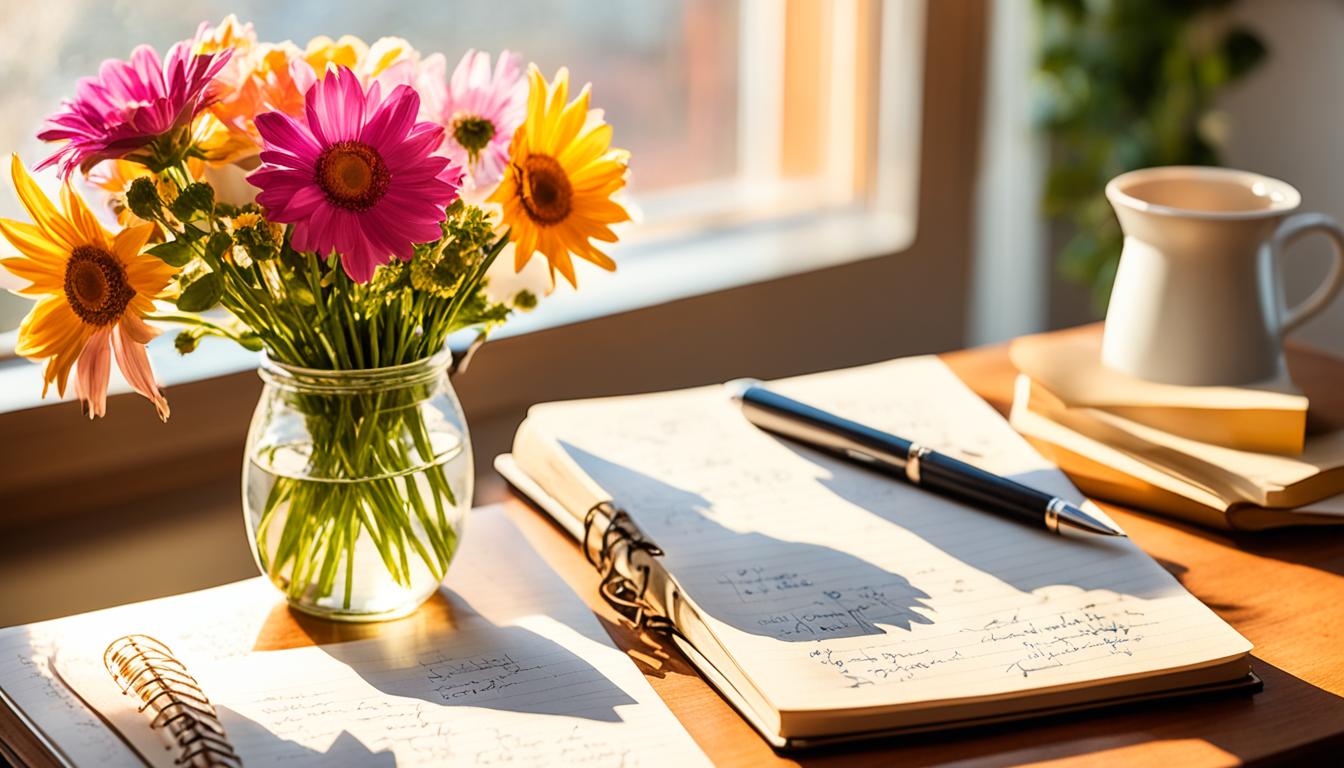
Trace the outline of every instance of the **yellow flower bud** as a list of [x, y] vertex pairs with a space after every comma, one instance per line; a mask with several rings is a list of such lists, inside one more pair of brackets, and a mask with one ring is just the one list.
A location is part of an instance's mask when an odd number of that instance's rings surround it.
[[262, 220], [260, 215], [254, 212], [245, 212], [233, 217], [231, 224], [233, 230], [245, 229], [257, 226]]
[[156, 187], [160, 199], [166, 204], [170, 205], [176, 200], [179, 191], [176, 185], [172, 182], [163, 178], [156, 180]]

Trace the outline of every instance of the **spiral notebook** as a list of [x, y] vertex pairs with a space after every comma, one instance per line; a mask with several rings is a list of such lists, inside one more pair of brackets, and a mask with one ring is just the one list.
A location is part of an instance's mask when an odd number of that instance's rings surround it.
[[[203, 592], [0, 632], [0, 685], [7, 701], [45, 739], [56, 762], [73, 765], [233, 766], [410, 766], [581, 763], [608, 767], [654, 764], [708, 765], [707, 759], [632, 662], [613, 642], [585, 604], [540, 558], [500, 510], [490, 508], [472, 511], [463, 544], [443, 589], [416, 615], [368, 629], [368, 639], [282, 650], [258, 650], [274, 611], [287, 612], [272, 588], [258, 579]], [[36, 664], [11, 666], [40, 637], [54, 642], [54, 678]]]
[[86, 702], [104, 716], [148, 762], [156, 766], [200, 766], [204, 768], [241, 768], [242, 761], [228, 737], [217, 711], [200, 685], [170, 648], [155, 638], [145, 635], [128, 635], [114, 640], [103, 653], [103, 665], [107, 675], [106, 681], [95, 674], [86, 679], [83, 670], [72, 670], [79, 677], [78, 692]]
[[[970, 508], [761, 432], [748, 423], [719, 386], [681, 391], [533, 406], [516, 436], [512, 454], [498, 457], [496, 469], [576, 538], [601, 574], [603, 595], [633, 622], [667, 631], [708, 679], [775, 747], [803, 747], [876, 736], [971, 725], [1155, 698], [1258, 688], [1248, 660], [1251, 645], [1128, 539], [1060, 537]], [[774, 386], [790, 396], [893, 433], [1082, 504], [1082, 495], [935, 357], [921, 357], [779, 381]]]

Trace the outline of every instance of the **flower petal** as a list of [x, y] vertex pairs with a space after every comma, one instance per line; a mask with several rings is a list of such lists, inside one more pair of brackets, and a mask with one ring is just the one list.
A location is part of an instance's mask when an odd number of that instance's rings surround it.
[[64, 290], [64, 276], [63, 271], [54, 270], [35, 260], [22, 258], [0, 259], [0, 266], [15, 276], [28, 281], [30, 285], [16, 290], [17, 293], [28, 295], [61, 294]]
[[155, 230], [155, 225], [149, 222], [127, 228], [119, 232], [115, 237], [112, 244], [112, 250], [124, 265], [129, 265], [135, 261], [151, 235]]
[[76, 230], [41, 190], [23, 166], [16, 153], [12, 156], [11, 175], [19, 199], [35, 223], [50, 240], [67, 253], [85, 242]]
[[83, 243], [92, 244], [102, 247], [107, 247], [108, 236], [106, 231], [93, 214], [82, 197], [74, 191], [68, 179], [61, 187], [61, 201], [70, 222], [79, 233]]
[[0, 219], [0, 233], [23, 254], [35, 262], [41, 263], [51, 269], [63, 271], [65, 262], [69, 256], [69, 251], [52, 241], [45, 231], [34, 225], [6, 219]]
[[167, 401], [156, 382], [143, 342], [137, 342], [133, 333], [129, 332], [124, 318], [112, 336], [112, 344], [118, 367], [128, 384], [135, 390], [147, 398], [154, 404], [159, 417], [163, 421], [167, 421], [170, 411]]
[[104, 416], [106, 412], [106, 400], [112, 355], [110, 343], [111, 326], [100, 329], [92, 334], [78, 358], [76, 371], [75, 388], [76, 396], [80, 399], [84, 413], [91, 419]]
[[63, 396], [69, 372], [83, 348], [84, 342], [92, 332], [92, 328], [80, 321], [63, 297], [52, 296], [38, 301], [20, 325], [18, 341], [15, 348], [16, 354], [33, 359], [45, 359], [43, 397], [47, 392], [49, 386], [54, 380], [58, 385], [58, 394]]

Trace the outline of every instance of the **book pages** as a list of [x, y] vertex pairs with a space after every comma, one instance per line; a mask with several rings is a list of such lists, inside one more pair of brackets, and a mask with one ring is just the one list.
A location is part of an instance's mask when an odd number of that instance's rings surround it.
[[[535, 406], [513, 450], [520, 467], [537, 478], [548, 451], [561, 452], [633, 518], [645, 535], [664, 550], [663, 564], [734, 661], [778, 710], [799, 712], [909, 706], [1015, 696], [1220, 664], [1248, 653], [1250, 645], [1126, 538], [1062, 537], [974, 509], [764, 433], [749, 424], [719, 386], [677, 392]], [[783, 394], [923, 444], [1077, 503], [1081, 494], [937, 359], [927, 356], [772, 383]], [[563, 500], [565, 489], [547, 489]]]

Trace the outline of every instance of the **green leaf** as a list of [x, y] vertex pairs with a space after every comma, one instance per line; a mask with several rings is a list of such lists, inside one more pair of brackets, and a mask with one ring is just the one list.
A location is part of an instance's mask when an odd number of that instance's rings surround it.
[[184, 224], [182, 231], [178, 236], [178, 239], [188, 242], [194, 242], [204, 236], [207, 231], [191, 224]]
[[215, 231], [210, 236], [206, 243], [204, 256], [207, 262], [213, 264], [218, 263], [233, 245], [233, 240], [227, 233], [220, 231]]
[[189, 312], [201, 312], [211, 308], [217, 304], [222, 294], [222, 284], [217, 273], [206, 273], [187, 286], [183, 291], [177, 302], [178, 309]]
[[187, 264], [193, 256], [192, 249], [187, 242], [180, 240], [173, 240], [161, 243], [149, 248], [147, 252], [157, 257], [169, 265], [176, 267], [181, 267]]

